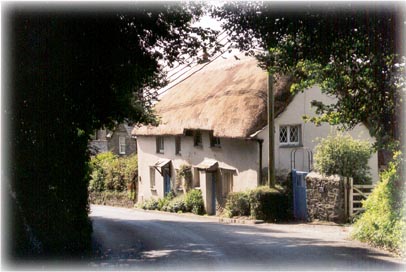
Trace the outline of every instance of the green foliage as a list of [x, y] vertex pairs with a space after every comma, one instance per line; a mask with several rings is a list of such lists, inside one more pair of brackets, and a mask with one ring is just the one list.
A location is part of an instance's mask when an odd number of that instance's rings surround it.
[[[182, 164], [177, 171], [176, 182], [177, 180], [178, 185], [183, 185], [184, 188], [186, 192], [191, 188], [192, 182], [192, 169], [190, 165]], [[184, 179], [184, 184], [181, 184], [182, 178]]]
[[329, 136], [320, 140], [319, 144], [316, 146], [314, 155], [315, 165], [315, 170], [326, 175], [338, 174], [344, 177], [352, 177], [356, 183], [371, 183], [371, 178], [369, 175], [369, 170], [368, 161], [372, 153], [372, 149], [371, 145], [368, 141], [354, 140], [351, 136], [338, 133], [339, 134]]
[[276, 189], [272, 189], [266, 186], [261, 186], [251, 190], [240, 192], [230, 193], [227, 198], [226, 207], [226, 215], [230, 217], [237, 216], [250, 216], [255, 219], [270, 221], [272, 222], [286, 220], [290, 218], [290, 212], [288, 196], [281, 187]]
[[252, 217], [256, 219], [269, 221], [273, 222], [282, 220], [286, 220], [288, 218], [287, 209], [287, 197], [284, 193], [279, 190], [270, 188], [265, 186], [262, 186], [255, 189], [251, 190], [249, 194], [250, 202], [250, 213]]
[[184, 195], [180, 196], [178, 196], [169, 201], [169, 202], [166, 207], [166, 211], [176, 213], [182, 212], [186, 212], [188, 211]]
[[200, 190], [195, 189], [190, 191], [185, 195], [177, 196], [172, 192], [170, 192], [163, 198], [159, 198], [158, 200], [152, 199], [143, 202], [138, 205], [139, 208], [150, 210], [157, 210], [170, 212], [177, 213], [191, 212], [200, 215], [204, 214], [204, 205], [202, 195]]
[[239, 216], [249, 216], [250, 214], [250, 202], [249, 193], [247, 192], [233, 192], [228, 194], [226, 203], [225, 208], [226, 214], [228, 217]]
[[[324, 92], [338, 98], [338, 103], [329, 106], [315, 100], [314, 105], [320, 115], [310, 120], [317, 123], [324, 122], [339, 124], [344, 128], [351, 128], [362, 122], [368, 127], [371, 135], [376, 137], [378, 144], [384, 146], [391, 144], [395, 140], [397, 119], [396, 114], [400, 100], [397, 94], [405, 85], [404, 65], [405, 61], [404, 54], [397, 45], [402, 42], [401, 36], [396, 22], [401, 22], [402, 10], [398, 3], [382, 6], [361, 6], [354, 4], [315, 5], [311, 4], [297, 5], [293, 8], [269, 2], [233, 1], [213, 9], [213, 14], [223, 21], [223, 25], [234, 44], [241, 49], [246, 50], [260, 59], [263, 67], [267, 67], [272, 75], [285, 74], [293, 76], [295, 81], [291, 88], [292, 92], [302, 91], [317, 83]], [[268, 55], [255, 50], [258, 46], [270, 51]]]
[[135, 183], [137, 179], [138, 167], [136, 155], [125, 157], [120, 157], [116, 156], [110, 152], [104, 152], [106, 153], [101, 153], [92, 158], [90, 162], [91, 170], [91, 179], [89, 185], [89, 191], [101, 192], [105, 190], [122, 192], [128, 189], [130, 198], [135, 199]]
[[190, 211], [195, 214], [200, 215], [204, 214], [205, 210], [204, 209], [204, 204], [203, 200], [202, 193], [200, 190], [194, 189], [188, 192], [185, 197], [185, 203], [188, 211]]
[[139, 207], [145, 210], [159, 210], [159, 204], [158, 200], [152, 198], [150, 199], [145, 201], [140, 204]]
[[368, 199], [364, 201], [363, 206], [366, 210], [355, 223], [352, 235], [355, 238], [373, 245], [397, 252], [398, 254], [406, 256], [406, 208], [404, 202], [406, 196], [404, 190], [400, 191], [394, 185], [399, 178], [399, 165], [400, 161], [397, 157], [389, 166], [388, 169], [381, 174], [380, 181]]
[[[168, 3], [157, 5], [132, 3], [127, 7], [121, 6], [113, 10], [102, 8], [96, 13], [93, 8], [82, 7], [79, 11], [74, 5], [66, 9], [52, 4], [38, 14], [34, 6], [10, 3], [4, 7], [4, 17], [7, 21], [7, 43], [5, 47], [9, 48], [7, 63], [10, 68], [7, 77], [9, 94], [3, 104], [4, 120], [8, 132], [4, 140], [9, 164], [5, 171], [5, 176], [10, 177], [10, 195], [15, 195], [20, 211], [10, 211], [13, 232], [11, 242], [12, 255], [28, 256], [82, 254], [84, 250], [91, 248], [91, 223], [88, 218], [88, 190], [90, 174], [87, 167], [89, 159], [88, 142], [93, 131], [103, 126], [108, 127], [126, 120], [132, 122], [156, 123], [151, 106], [157, 94], [151, 91], [166, 83], [161, 72], [166, 64], [172, 66], [175, 61], [189, 61], [193, 57], [196, 61], [200, 46], [216, 47], [216, 32], [192, 26], [193, 22], [203, 14], [200, 4]], [[105, 173], [98, 173], [91, 187], [97, 191], [106, 190], [100, 183]], [[36, 247], [23, 234], [28, 235], [27, 229], [31, 229], [40, 246]], [[120, 190], [125, 184], [114, 178], [109, 186]], [[28, 248], [29, 254], [21, 248]], [[16, 205], [6, 205], [12, 209]]]

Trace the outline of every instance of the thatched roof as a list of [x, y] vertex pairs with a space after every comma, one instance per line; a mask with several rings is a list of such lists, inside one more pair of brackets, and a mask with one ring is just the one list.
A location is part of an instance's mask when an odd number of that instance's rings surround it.
[[[182, 135], [185, 129], [191, 129], [212, 130], [215, 137], [246, 138], [267, 125], [267, 72], [259, 67], [256, 58], [239, 55], [236, 59], [233, 55], [225, 59], [220, 57], [174, 87], [155, 105], [156, 112], [161, 119], [160, 126], [148, 126], [134, 127], [133, 135]], [[275, 102], [275, 114], [282, 112], [291, 100], [289, 89], [291, 83], [289, 77], [282, 77], [274, 84]]]

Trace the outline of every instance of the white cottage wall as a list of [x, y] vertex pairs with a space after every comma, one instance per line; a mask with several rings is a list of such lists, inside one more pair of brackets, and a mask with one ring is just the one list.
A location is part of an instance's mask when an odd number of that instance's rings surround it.
[[[209, 131], [202, 131], [202, 140], [203, 144], [200, 148], [193, 145], [193, 137], [189, 136], [181, 136], [181, 155], [175, 155], [175, 136], [164, 136], [164, 153], [156, 153], [156, 136], [137, 136], [137, 141], [139, 176], [139, 193], [138, 200], [140, 201], [148, 199], [152, 197], [163, 197], [163, 177], [155, 170], [155, 177], [156, 191], [150, 189], [150, 176], [149, 169], [160, 159], [170, 159], [172, 162], [172, 176], [171, 181], [172, 189], [175, 184], [175, 178], [176, 174], [175, 169], [179, 169], [182, 164], [197, 165], [205, 159], [213, 159], [224, 164], [228, 168], [235, 168], [236, 171], [233, 177], [233, 191], [240, 191], [251, 188], [255, 188], [258, 183], [259, 153], [258, 143], [254, 141], [239, 139], [221, 138], [221, 147], [210, 147]], [[201, 177], [200, 184], [204, 180]]]
[[[303, 148], [308, 148], [313, 151], [318, 142], [316, 138], [322, 138], [328, 136], [329, 134], [337, 131], [337, 127], [324, 124], [317, 126], [310, 122], [305, 123], [302, 118], [303, 115], [316, 116], [315, 108], [311, 106], [311, 101], [315, 100], [323, 102], [325, 104], [332, 104], [336, 102], [336, 98], [323, 94], [318, 86], [313, 87], [295, 95], [292, 102], [287, 107], [275, 120], [275, 167], [277, 174], [285, 175], [291, 170], [291, 153], [295, 148], [299, 148], [296, 154], [295, 167], [299, 170], [308, 170], [308, 165], [307, 154]], [[281, 145], [279, 141], [279, 130], [281, 125], [301, 125], [302, 143], [301, 147], [286, 147]], [[363, 125], [359, 124], [352, 130], [348, 132], [353, 138], [367, 140], [374, 144], [375, 139], [370, 136], [367, 128]], [[258, 138], [264, 139], [263, 152], [263, 165], [265, 168], [268, 164], [268, 126], [258, 134]], [[374, 153], [369, 161], [373, 182], [377, 182], [379, 178], [378, 169], [378, 162], [377, 153]]]

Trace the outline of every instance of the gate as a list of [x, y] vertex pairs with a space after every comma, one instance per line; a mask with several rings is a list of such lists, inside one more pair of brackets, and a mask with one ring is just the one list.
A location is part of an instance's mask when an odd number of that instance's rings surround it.
[[346, 190], [345, 191], [345, 206], [346, 218], [351, 219], [363, 212], [365, 208], [361, 206], [364, 199], [365, 201], [372, 192], [376, 185], [365, 185], [353, 184], [353, 178], [344, 178], [344, 182]]
[[306, 183], [305, 178], [308, 173], [309, 172], [297, 171], [294, 168], [292, 171], [293, 199], [293, 204], [294, 218], [298, 220], [301, 220], [306, 221], [307, 219], [307, 215], [306, 192]]

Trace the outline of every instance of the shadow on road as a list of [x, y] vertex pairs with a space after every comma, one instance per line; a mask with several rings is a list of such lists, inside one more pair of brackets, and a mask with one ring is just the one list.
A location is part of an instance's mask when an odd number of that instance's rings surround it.
[[90, 267], [101, 269], [110, 269], [155, 270], [293, 270], [403, 270], [405, 265], [390, 258], [389, 254], [367, 248], [353, 246], [347, 241], [335, 241], [305, 237], [289, 230], [283, 231], [248, 225], [227, 225], [211, 222], [180, 222], [168, 220], [122, 220], [93, 216], [94, 228], [94, 239], [100, 243], [99, 252], [90, 263]]

